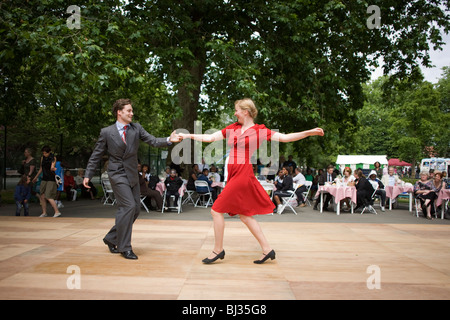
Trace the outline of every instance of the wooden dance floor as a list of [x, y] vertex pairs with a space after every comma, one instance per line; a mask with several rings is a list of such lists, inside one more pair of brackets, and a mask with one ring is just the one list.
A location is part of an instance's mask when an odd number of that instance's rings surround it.
[[448, 299], [450, 292], [450, 225], [414, 224], [309, 223], [260, 222], [278, 258], [263, 265], [256, 265], [251, 262], [262, 255], [255, 239], [238, 219], [228, 220], [225, 235], [226, 259], [212, 265], [203, 265], [200, 261], [212, 251], [214, 237], [212, 221], [171, 221], [138, 219], [134, 225], [133, 248], [140, 260], [135, 261], [127, 260], [118, 255], [111, 254], [101, 240], [113, 223], [113, 219], [87, 218], [72, 218], [0, 217], [0, 299], [171, 299], [189, 300], [242, 299], [261, 300], [335, 299]]

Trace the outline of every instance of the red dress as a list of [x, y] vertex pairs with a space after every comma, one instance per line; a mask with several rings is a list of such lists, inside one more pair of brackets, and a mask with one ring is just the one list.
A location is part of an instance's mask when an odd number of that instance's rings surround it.
[[244, 215], [248, 216], [270, 214], [272, 213], [275, 207], [268, 194], [261, 185], [254, 175], [252, 163], [250, 161], [252, 155], [258, 149], [262, 142], [266, 140], [270, 141], [271, 137], [275, 132], [268, 129], [263, 125], [255, 125], [241, 134], [242, 125], [235, 123], [222, 130], [222, 134], [228, 141], [228, 145], [231, 149], [227, 168], [228, 172], [228, 176], [225, 188], [220, 194], [211, 209], [220, 213], [227, 213], [230, 215]]

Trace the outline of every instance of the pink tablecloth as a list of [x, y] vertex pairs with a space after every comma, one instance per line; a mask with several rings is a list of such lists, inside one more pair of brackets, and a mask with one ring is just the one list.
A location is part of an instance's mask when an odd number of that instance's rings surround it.
[[224, 188], [224, 186], [222, 182], [213, 182], [211, 185], [211, 187], [215, 188], [214, 187]]
[[336, 204], [340, 203], [340, 201], [346, 198], [351, 198], [352, 203], [357, 203], [357, 191], [355, 187], [353, 186], [332, 186], [334, 185], [329, 186], [323, 185], [325, 186], [319, 186], [319, 192], [327, 192], [331, 194], [334, 198]]
[[398, 197], [401, 194], [405, 192], [409, 193], [413, 193], [413, 186], [385, 186], [385, 189], [387, 198], [394, 199]]
[[441, 206], [444, 201], [445, 200], [449, 200], [450, 198], [450, 189], [441, 189], [440, 193], [439, 191], [438, 199], [436, 201], [436, 207], [437, 207]]

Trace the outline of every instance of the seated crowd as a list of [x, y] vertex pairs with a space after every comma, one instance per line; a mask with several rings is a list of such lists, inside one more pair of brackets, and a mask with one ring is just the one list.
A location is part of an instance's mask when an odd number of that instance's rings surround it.
[[[382, 185], [375, 186], [376, 182], [378, 184], [376, 171], [374, 169], [369, 175], [369, 179], [366, 178], [361, 169], [354, 170], [353, 175], [350, 167], [345, 167], [343, 171], [343, 176], [339, 180], [339, 184], [346, 186], [354, 186], [357, 190], [357, 197], [356, 210], [360, 208], [362, 210], [367, 207], [371, 213], [375, 210], [372, 207], [373, 202], [372, 197], [375, 191], [374, 186], [378, 189]], [[332, 184], [337, 181], [338, 175], [333, 165], [329, 165], [326, 170], [326, 171], [319, 175], [317, 181], [318, 185]], [[323, 210], [328, 212], [328, 207], [332, 201], [332, 197], [330, 193], [325, 193], [324, 196]], [[350, 199], [346, 198], [340, 202], [344, 212], [350, 211]], [[318, 196], [314, 206], [314, 210], [318, 210], [318, 207], [320, 200]], [[382, 204], [382, 211], [384, 211], [384, 201]], [[380, 189], [380, 195], [382, 192]]]
[[[223, 178], [221, 176], [218, 172], [217, 167], [213, 165], [210, 166], [202, 162], [202, 164], [196, 164], [192, 165], [191, 169], [187, 183], [187, 190], [191, 191], [195, 191], [200, 194], [211, 193], [212, 197], [212, 203], [216, 200], [218, 195], [220, 191], [217, 184], [220, 183]], [[206, 186], [196, 187], [195, 181], [204, 181], [208, 184], [207, 188]], [[214, 182], [217, 183], [216, 186], [212, 186]]]
[[[361, 169], [353, 170], [346, 166], [341, 174], [333, 165], [329, 165], [325, 170], [319, 169], [317, 175], [313, 176], [311, 168], [307, 168], [304, 174], [289, 155], [288, 160], [280, 159], [280, 168], [277, 173], [268, 170], [270, 166], [254, 165], [255, 176], [261, 181], [271, 181], [275, 187], [272, 198], [275, 206], [274, 212], [280, 213], [283, 202], [282, 198], [289, 197], [295, 192], [298, 206], [302, 207], [306, 206], [305, 194], [308, 190], [306, 185], [307, 181], [311, 182], [311, 189], [308, 194], [312, 199], [316, 199], [313, 209], [317, 211], [320, 200], [318, 190], [321, 185], [337, 183], [347, 186], [355, 186], [357, 190], [357, 198], [356, 209], [368, 208], [369, 212], [374, 211], [372, 207], [375, 197], [379, 197], [381, 210], [385, 212], [386, 200], [386, 187], [404, 184], [396, 174], [394, 167], [389, 167], [384, 173], [379, 163], [375, 163], [374, 168], [366, 178]], [[216, 200], [222, 186], [220, 182], [224, 180], [224, 176], [218, 173], [218, 168], [214, 165], [207, 165], [202, 158], [202, 163], [192, 165], [187, 180], [182, 181], [178, 168], [167, 167], [161, 176], [150, 174], [150, 167], [145, 164], [138, 166], [141, 194], [146, 196], [145, 202], [148, 208], [161, 211], [164, 203], [170, 203], [171, 197], [174, 197], [174, 203], [178, 203], [180, 195], [180, 189], [185, 182], [186, 189], [201, 194], [211, 194], [212, 202]], [[431, 219], [435, 209], [434, 202], [438, 197], [440, 190], [446, 188], [445, 175], [441, 172], [420, 173], [420, 180], [414, 184], [414, 196], [417, 201], [417, 210], [422, 212], [427, 219]], [[67, 194], [67, 198], [74, 201], [79, 191], [83, 197], [96, 199], [97, 190], [91, 181], [89, 190], [83, 186], [84, 170], [79, 168], [77, 176], [72, 176], [70, 170], [61, 171], [62, 181], [61, 190]], [[28, 216], [28, 204], [30, 196], [35, 189], [39, 190], [39, 176], [34, 179], [31, 172], [24, 175], [18, 184], [15, 196], [17, 207], [16, 215], [20, 215], [20, 210], [24, 207], [24, 214]], [[332, 199], [331, 193], [324, 193], [323, 211], [327, 211]], [[340, 202], [343, 212], [350, 211], [351, 203], [350, 199], [346, 198]], [[159, 182], [164, 183], [166, 198], [163, 202], [163, 197], [157, 187]], [[206, 181], [207, 186], [196, 188], [195, 181]], [[399, 203], [393, 199], [394, 206]]]
[[[339, 181], [341, 185], [351, 186], [355, 186], [357, 190], [357, 200], [356, 209], [361, 209], [368, 208], [370, 212], [374, 210], [372, 206], [374, 199], [378, 196], [380, 200], [381, 211], [385, 212], [386, 200], [386, 194], [385, 187], [390, 186], [406, 185], [395, 173], [395, 167], [389, 167], [386, 174], [382, 175], [380, 170], [372, 170], [369, 174], [368, 180], [364, 175], [362, 169], [357, 169], [352, 173], [351, 168], [347, 167], [343, 171], [343, 176]], [[440, 190], [447, 188], [444, 178], [445, 174], [441, 172], [431, 172], [431, 175], [423, 171], [420, 175], [420, 180], [415, 183], [413, 196], [418, 200], [418, 212], [423, 211], [423, 215], [428, 219], [432, 219], [431, 216], [435, 209], [433, 204], [438, 197]], [[315, 180], [319, 186], [328, 183], [332, 184], [335, 183], [337, 176], [334, 166], [330, 165], [325, 172], [322, 171]], [[324, 199], [323, 210], [327, 211], [332, 198], [331, 194], [325, 192]], [[341, 206], [344, 207], [343, 211], [349, 211], [350, 205], [350, 199], [348, 198], [341, 201]], [[317, 211], [320, 200], [318, 196], [314, 206]], [[393, 203], [397, 204], [396, 199], [392, 199]]]
[[[152, 210], [161, 211], [164, 202], [166, 204], [164, 210], [170, 210], [169, 204], [172, 203], [176, 206], [181, 195], [180, 190], [184, 183], [186, 183], [186, 190], [193, 191], [200, 193], [211, 192], [212, 200], [215, 201], [219, 192], [217, 186], [212, 187], [213, 182], [221, 182], [221, 177], [217, 172], [217, 168], [213, 165], [210, 166], [203, 163], [193, 165], [187, 181], [181, 178], [177, 169], [176, 168], [166, 167], [161, 176], [151, 175], [149, 166], [145, 164], [138, 166], [140, 181], [141, 196], [142, 195], [146, 196], [144, 202], [149, 209]], [[195, 180], [202, 180], [208, 182], [208, 188], [204, 187], [195, 187]], [[160, 182], [164, 184], [165, 198], [163, 202], [163, 196], [157, 189], [157, 184]], [[200, 172], [199, 167], [203, 167]], [[171, 202], [171, 197], [173, 197], [173, 202]]]
[[415, 197], [419, 202], [417, 210], [422, 212], [425, 217], [430, 220], [432, 219], [431, 215], [435, 209], [433, 203], [438, 198], [439, 192], [443, 189], [447, 188], [446, 184], [443, 180], [444, 176], [442, 172], [434, 172], [433, 178], [430, 179], [430, 176], [425, 172], [420, 173], [420, 180], [415, 183], [414, 188], [414, 193]]
[[[355, 186], [357, 190], [357, 201], [355, 210], [367, 208], [369, 212], [375, 212], [372, 206], [375, 198], [378, 197], [380, 202], [381, 211], [385, 211], [387, 195], [384, 187], [398, 185], [403, 182], [395, 173], [395, 168], [391, 167], [384, 169], [386, 174], [383, 174], [383, 170], [379, 164], [375, 164], [375, 169], [366, 177], [361, 169], [357, 169], [353, 171], [348, 167], [344, 168], [342, 178], [338, 171], [333, 165], [329, 165], [325, 171], [319, 168], [317, 176], [312, 176], [312, 170], [307, 167], [306, 174], [303, 174], [301, 169], [297, 167], [291, 156], [288, 161], [283, 162], [279, 171], [272, 176], [264, 174], [264, 166], [254, 165], [255, 175], [259, 180], [266, 181], [272, 181], [275, 186], [275, 190], [273, 194], [273, 201], [275, 205], [274, 213], [280, 211], [283, 203], [282, 198], [291, 196], [293, 191], [295, 191], [298, 206], [302, 207], [306, 206], [304, 194], [307, 189], [305, 185], [306, 180], [312, 182], [310, 195], [311, 199], [315, 198], [314, 210], [318, 210], [318, 205], [320, 201], [317, 192], [314, 197], [314, 191], [318, 191], [318, 187], [327, 183], [334, 183], [339, 175], [340, 183], [349, 186]], [[192, 166], [187, 183], [187, 190], [196, 191], [200, 193], [211, 192], [214, 201], [221, 189], [212, 186], [212, 182], [220, 182], [223, 178], [217, 172], [217, 168], [213, 165], [209, 166], [203, 162], [202, 164], [196, 164]], [[438, 172], [436, 180], [427, 180], [427, 188], [431, 189], [430, 184], [435, 183], [434, 191], [434, 196], [428, 195], [421, 196], [420, 198], [434, 197], [428, 201], [424, 200], [423, 208], [430, 209], [430, 203], [437, 198], [436, 194], [444, 184], [436, 181], [443, 175]], [[324, 204], [323, 208], [326, 212], [333, 198], [328, 192], [324, 196]], [[344, 212], [350, 211], [351, 204], [349, 198], [340, 201]], [[195, 185], [195, 180], [202, 180], [208, 182], [208, 187], [198, 190]], [[293, 186], [298, 186], [297, 190]], [[430, 213], [425, 215], [429, 217]], [[422, 189], [425, 188], [422, 184]]]

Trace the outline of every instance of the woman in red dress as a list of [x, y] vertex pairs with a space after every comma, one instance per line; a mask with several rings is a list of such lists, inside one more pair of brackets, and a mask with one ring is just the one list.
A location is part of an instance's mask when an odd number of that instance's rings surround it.
[[253, 101], [249, 99], [235, 101], [235, 114], [237, 122], [220, 131], [213, 134], [179, 134], [184, 139], [191, 139], [209, 143], [221, 140], [226, 138], [231, 149], [227, 168], [228, 172], [226, 186], [214, 203], [211, 212], [214, 224], [215, 240], [214, 251], [202, 262], [208, 264], [225, 257], [225, 252], [223, 248], [224, 229], [225, 227], [224, 214], [238, 215], [259, 243], [263, 252], [261, 259], [253, 262], [259, 265], [270, 259], [275, 259], [275, 254], [264, 235], [258, 222], [254, 219], [252, 215], [265, 214], [271, 214], [275, 207], [267, 193], [255, 177], [253, 171], [253, 167], [250, 160], [252, 155], [259, 147], [264, 140], [284, 142], [292, 142], [316, 135], [323, 136], [324, 132], [321, 128], [290, 134], [283, 134], [269, 130], [263, 125], [254, 124], [258, 112]]

